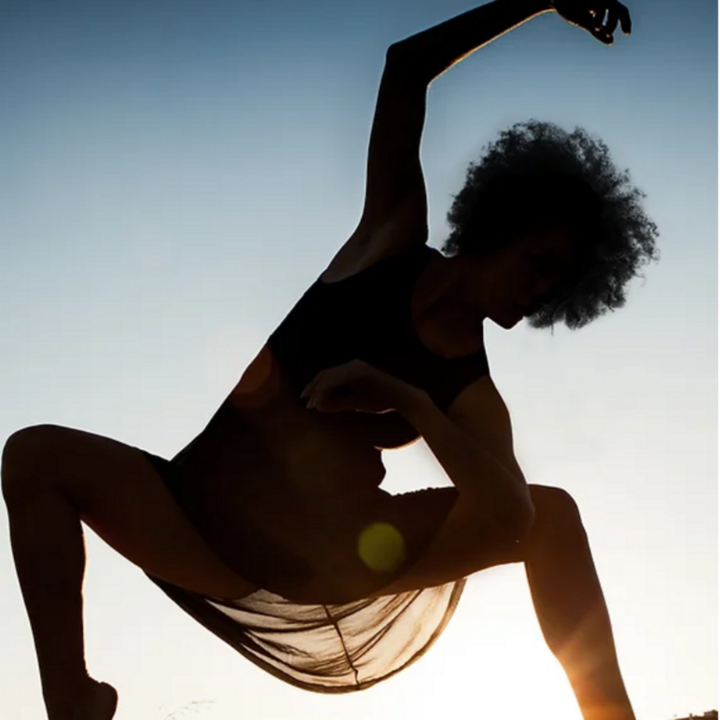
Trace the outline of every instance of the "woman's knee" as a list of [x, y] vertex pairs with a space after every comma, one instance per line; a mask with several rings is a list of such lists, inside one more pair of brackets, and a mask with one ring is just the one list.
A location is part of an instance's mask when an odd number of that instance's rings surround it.
[[18, 492], [22, 492], [30, 486], [32, 479], [45, 477], [45, 471], [49, 456], [48, 451], [63, 429], [59, 426], [48, 424], [42, 424], [23, 428], [13, 433], [6, 441], [4, 445], [0, 462], [0, 474], [2, 478], [2, 488], [3, 496], [6, 500], [16, 496]]
[[535, 511], [535, 516], [533, 528], [533, 532], [566, 532], [571, 529], [583, 529], [582, 520], [578, 506], [571, 494], [562, 488], [538, 485], [529, 485], [530, 491]]

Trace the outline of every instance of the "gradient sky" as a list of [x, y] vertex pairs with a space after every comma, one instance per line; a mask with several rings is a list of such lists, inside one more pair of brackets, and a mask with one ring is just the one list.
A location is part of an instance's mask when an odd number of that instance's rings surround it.
[[[202, 429], [267, 338], [352, 232], [362, 209], [366, 152], [377, 88], [387, 45], [474, 7], [461, 1], [271, 2], [264, 0], [124, 0], [120, 2], [3, 0], [0, 31], [0, 442], [25, 425], [52, 423], [88, 430], [170, 458]], [[621, 665], [639, 720], [665, 720], [718, 707], [717, 484], [717, 4], [709, 0], [635, 0], [629, 4], [635, 31], [608, 48], [554, 14], [540, 16], [489, 45], [432, 83], [422, 152], [430, 203], [431, 246], [439, 247], [446, 234], [445, 213], [467, 167], [504, 128], [531, 117], [556, 122], [568, 131], [579, 125], [606, 141], [617, 164], [647, 196], [644, 207], [659, 227], [661, 260], [630, 285], [627, 306], [581, 330], [533, 331], [523, 323], [510, 333], [487, 320], [485, 334], [491, 373], [512, 414], [517, 457], [529, 482], [565, 487], [579, 503], [610, 609]], [[433, 649], [412, 668], [366, 692], [338, 697], [318, 695], [291, 688], [256, 668], [180, 610], [136, 568], [86, 529], [88, 563], [85, 588], [88, 662], [91, 675], [114, 683], [121, 694], [117, 720], [162, 720], [187, 705], [176, 717], [378, 720], [468, 712], [477, 717], [581, 720], [568, 682], [541, 637], [521, 564], [473, 575], [454, 618]], [[31, 634], [13, 567], [5, 512], [0, 514], [0, 696], [15, 720], [44, 717]], [[450, 483], [423, 441], [408, 449], [384, 453], [391, 492]]]

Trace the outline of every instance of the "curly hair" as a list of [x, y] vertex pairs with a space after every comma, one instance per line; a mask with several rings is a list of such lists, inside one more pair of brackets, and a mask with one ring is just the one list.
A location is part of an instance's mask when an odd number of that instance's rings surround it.
[[466, 255], [487, 256], [508, 246], [519, 232], [550, 222], [562, 222], [575, 236], [579, 252], [572, 267], [551, 292], [540, 300], [537, 310], [527, 320], [534, 329], [553, 328], [555, 321], [562, 321], [571, 330], [579, 329], [607, 312], [624, 306], [626, 302], [625, 286], [639, 273], [640, 266], [660, 257], [654, 241], [658, 235], [657, 226], [647, 217], [639, 201], [646, 194], [630, 184], [628, 171], [619, 171], [611, 162], [608, 147], [579, 127], [569, 134], [553, 123], [533, 120], [515, 124], [500, 133], [500, 139], [490, 145], [481, 160], [467, 167], [465, 185], [455, 197], [446, 217], [452, 232], [440, 248], [447, 256]]

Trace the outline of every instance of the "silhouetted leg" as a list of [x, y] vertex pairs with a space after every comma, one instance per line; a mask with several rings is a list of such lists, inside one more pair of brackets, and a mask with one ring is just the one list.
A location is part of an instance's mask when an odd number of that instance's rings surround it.
[[85, 549], [81, 520], [119, 553], [152, 576], [196, 592], [220, 598], [237, 598], [253, 592], [257, 587], [235, 573], [216, 556], [173, 499], [164, 482], [142, 451], [114, 440], [75, 429], [51, 425], [39, 425], [22, 429], [9, 437], [2, 454], [2, 490], [8, 511], [13, 556], [35, 643], [46, 707], [51, 720], [108, 720], [114, 715], [118, 692], [110, 685], [89, 679], [84, 658], [82, 585], [85, 567]]
[[85, 553], [82, 526], [77, 512], [61, 494], [49, 488], [31, 494], [6, 496], [12, 547], [16, 569], [35, 642], [45, 703], [50, 720], [65, 720], [90, 681], [85, 664], [83, 637], [82, 596], [81, 589], [85, 566]]
[[608, 611], [577, 506], [569, 494], [558, 488], [530, 485], [536, 512], [535, 524], [529, 535], [522, 543], [522, 553], [533, 601], [543, 634], [551, 650], [564, 668], [578, 701], [584, 720], [634, 720], [634, 715], [619, 668]]

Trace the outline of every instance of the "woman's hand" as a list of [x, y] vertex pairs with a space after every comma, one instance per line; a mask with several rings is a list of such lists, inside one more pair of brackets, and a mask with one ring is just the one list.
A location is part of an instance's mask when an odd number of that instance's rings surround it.
[[[569, 23], [580, 27], [586, 30], [600, 41], [608, 45], [613, 45], [613, 36], [619, 21], [623, 32], [627, 35], [631, 34], [632, 24], [628, 8], [616, 0], [550, 0], [551, 7]], [[607, 21], [603, 22], [607, 12]]]
[[404, 413], [410, 406], [424, 391], [374, 367], [363, 361], [356, 359], [347, 363], [326, 369], [318, 373], [303, 390], [300, 397], [308, 399], [307, 408], [324, 412], [358, 411], [380, 414], [395, 411]]

